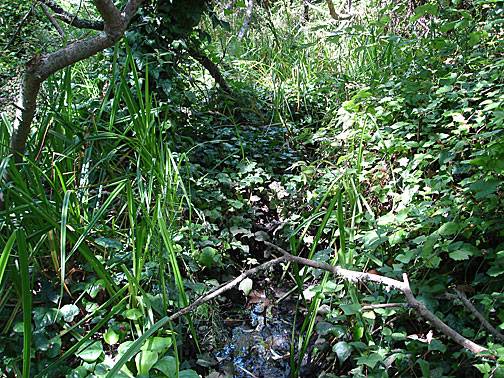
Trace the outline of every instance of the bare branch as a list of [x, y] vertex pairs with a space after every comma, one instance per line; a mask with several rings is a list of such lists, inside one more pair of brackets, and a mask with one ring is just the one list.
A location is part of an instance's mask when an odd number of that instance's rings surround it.
[[44, 13], [51, 23], [55, 28], [60, 36], [63, 38], [65, 37], [65, 33], [57, 21], [51, 14], [48, 7], [45, 4], [41, 3], [40, 4], [40, 5]]
[[104, 25], [103, 21], [97, 21], [82, 19], [66, 11], [60, 6], [52, 0], [38, 0], [49, 8], [55, 13], [54, 16], [55, 18], [59, 19], [69, 25], [82, 29], [89, 29], [101, 31], [104, 29]]
[[465, 293], [457, 289], [453, 289], [462, 303], [481, 323], [484, 328], [502, 342], [504, 341], [504, 335], [491, 325], [488, 321], [476, 308], [469, 300], [465, 294]]
[[248, 270], [244, 272], [235, 278], [201, 296], [191, 304], [183, 308], [169, 317], [169, 320], [172, 321], [190, 312], [197, 307], [205, 303], [227, 291], [238, 285], [242, 280], [248, 277], [256, 274], [286, 260], [286, 257], [280, 257], [262, 264], [254, 268]]
[[275, 249], [283, 254], [286, 260], [319, 269], [325, 270], [331, 272], [335, 275], [352, 282], [359, 282], [368, 281], [377, 283], [386, 287], [386, 289], [394, 288], [400, 290], [404, 295], [410, 307], [414, 308], [419, 315], [430, 322], [434, 327], [457, 343], [475, 354], [486, 351], [487, 349], [464, 337], [447, 325], [433, 313], [421, 302], [416, 299], [413, 294], [410, 287], [407, 275], [403, 273], [403, 281], [393, 279], [374, 274], [353, 271], [336, 266], [307, 259], [292, 255], [284, 249], [264, 240], [265, 244]]

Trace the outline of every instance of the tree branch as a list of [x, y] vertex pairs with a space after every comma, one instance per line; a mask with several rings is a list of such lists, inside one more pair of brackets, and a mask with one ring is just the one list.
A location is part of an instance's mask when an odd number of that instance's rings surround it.
[[504, 341], [504, 335], [491, 325], [488, 321], [476, 308], [469, 300], [465, 294], [465, 293], [457, 289], [454, 289], [455, 293], [462, 303], [481, 323], [484, 328], [502, 342]]
[[49, 8], [55, 13], [54, 17], [59, 19], [69, 25], [82, 29], [90, 29], [100, 31], [104, 30], [104, 25], [103, 21], [97, 21], [82, 19], [66, 11], [60, 6], [52, 0], [38, 0]]
[[457, 343], [475, 354], [486, 351], [487, 349], [464, 337], [447, 325], [433, 313], [421, 302], [416, 299], [411, 290], [407, 275], [403, 273], [403, 281], [393, 279], [370, 273], [358, 272], [327, 264], [292, 255], [282, 248], [264, 240], [266, 245], [282, 253], [286, 260], [319, 269], [325, 270], [331, 272], [335, 275], [352, 282], [362, 282], [366, 281], [373, 282], [384, 286], [387, 290], [393, 288], [397, 289], [403, 293], [410, 307], [414, 308], [419, 315], [430, 322], [434, 327]]
[[215, 81], [222, 89], [222, 90], [228, 94], [233, 93], [222, 75], [218, 66], [208, 57], [199, 50], [188, 46], [187, 50], [190, 56], [198, 62], [208, 71]]
[[55, 28], [60, 36], [63, 38], [65, 37], [65, 33], [57, 21], [51, 14], [48, 7], [43, 3], [40, 3], [40, 5], [44, 13], [51, 23]]
[[100, 51], [113, 46], [123, 35], [131, 19], [143, 0], [129, 0], [122, 13], [115, 6], [111, 0], [94, 0], [95, 5], [104, 21], [104, 31], [93, 37], [76, 41], [57, 51], [44, 55], [36, 56], [28, 62], [21, 87], [11, 139], [11, 148], [16, 162], [22, 161], [26, 142], [36, 109], [36, 99], [42, 82], [59, 70], [94, 55]]

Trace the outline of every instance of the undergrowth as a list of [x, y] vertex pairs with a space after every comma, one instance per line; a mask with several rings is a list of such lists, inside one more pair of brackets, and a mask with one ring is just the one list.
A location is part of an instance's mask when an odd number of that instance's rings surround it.
[[[200, 295], [272, 256], [261, 241], [270, 239], [295, 254], [319, 261], [399, 279], [407, 272], [417, 297], [456, 331], [488, 348], [496, 357], [476, 357], [415, 316], [407, 306], [377, 307], [402, 301], [400, 294], [372, 284], [343, 282], [326, 273], [295, 266], [284, 266], [265, 279], [253, 278], [254, 289], [268, 291], [271, 280], [297, 303], [289, 360], [291, 376], [503, 376], [503, 348], [458, 301], [445, 299], [454, 287], [466, 293], [490, 322], [502, 330], [504, 322], [502, 276], [504, 272], [503, 207], [503, 111], [502, 8], [498, 2], [481, 1], [473, 3], [359, 4], [351, 21], [330, 21], [319, 3], [312, 5], [310, 21], [301, 20], [302, 6], [278, 2], [256, 6], [251, 29], [242, 41], [235, 38], [244, 16], [216, 6], [216, 15], [230, 26], [217, 28], [209, 15], [200, 22], [209, 37], [203, 49], [219, 64], [233, 92], [227, 95], [215, 88], [208, 74], [191, 59], [178, 59], [167, 75], [160, 67], [158, 52], [141, 55], [134, 32], [107, 54], [106, 66], [97, 59], [80, 63], [51, 78], [45, 86], [26, 160], [20, 165], [8, 164], [11, 118], [4, 113], [0, 127], [0, 177], [9, 177], [2, 190], [9, 207], [0, 212], [0, 336], [1, 372], [6, 376], [22, 376], [24, 371], [40, 377], [163, 376], [173, 377], [224, 376], [214, 354], [226, 344], [225, 314], [250, 305], [248, 296], [236, 290], [202, 306], [172, 323], [165, 317], [192, 303]], [[183, 48], [183, 41], [177, 41], [173, 51]]]

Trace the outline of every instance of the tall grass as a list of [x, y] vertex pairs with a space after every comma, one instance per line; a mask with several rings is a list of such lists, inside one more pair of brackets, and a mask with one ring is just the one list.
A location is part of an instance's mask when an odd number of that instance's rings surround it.
[[[168, 134], [162, 134], [163, 114], [150, 91], [148, 70], [143, 78], [139, 78], [133, 57], [128, 49], [123, 69], [113, 63], [110, 74], [113, 78], [100, 103], [89, 102], [96, 110], [94, 119], [87, 118], [87, 112], [79, 111], [82, 99], [97, 98], [97, 83], [90, 79], [85, 64], [76, 65], [48, 81], [45, 89], [61, 95], [45, 98], [38, 114], [38, 124], [29, 139], [29, 153], [24, 163], [16, 167], [8, 164], [8, 158], [0, 162], [0, 171], [8, 170], [9, 181], [3, 186], [7, 207], [0, 214], [0, 291], [14, 301], [16, 291], [22, 294], [18, 300], [23, 312], [24, 335], [23, 376], [30, 375], [31, 329], [32, 320], [30, 280], [40, 274], [40, 267], [50, 270], [59, 280], [59, 303], [66, 299], [66, 283], [69, 262], [86, 261], [99, 279], [103, 279], [110, 298], [107, 302], [108, 313], [89, 332], [80, 335], [73, 326], [72, 331], [79, 341], [57, 360], [57, 365], [91, 344], [89, 340], [96, 337], [111, 318], [128, 308], [136, 308], [149, 315], [134, 321], [130, 338], [137, 340], [137, 345], [159, 329], [152, 306], [146, 298], [150, 283], [143, 275], [146, 264], [157, 266], [162, 288], [164, 312], [170, 312], [189, 303], [184, 274], [186, 270], [179, 247], [173, 240], [182, 227], [195, 221], [190, 196], [182, 174], [188, 172], [186, 156], [172, 151], [173, 142]], [[112, 273], [113, 255], [107, 247], [98, 248], [94, 240], [99, 237], [119, 239], [130, 258], [125, 264], [128, 285], [124, 287]], [[1, 123], [0, 151], [7, 152], [10, 121], [4, 116]], [[195, 344], [199, 345], [192, 318], [186, 315], [190, 333]], [[127, 352], [128, 359], [138, 352], [136, 347]], [[10, 325], [20, 307], [16, 306], [11, 316]], [[21, 285], [20, 290], [12, 290], [18, 281]], [[15, 267], [15, 260], [19, 260], [19, 271]], [[2, 297], [1, 309], [4, 302], [10, 299]], [[49, 268], [44, 261], [53, 262]], [[84, 83], [74, 87], [73, 82]], [[28, 246], [38, 246], [32, 251]], [[179, 332], [178, 338], [186, 337]]]

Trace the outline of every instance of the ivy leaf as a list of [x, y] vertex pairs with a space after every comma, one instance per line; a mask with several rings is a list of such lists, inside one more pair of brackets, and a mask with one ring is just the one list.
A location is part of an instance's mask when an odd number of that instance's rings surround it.
[[380, 354], [376, 353], [372, 353], [366, 356], [363, 356], [357, 359], [357, 364], [360, 365], [365, 365], [371, 368], [374, 368], [378, 362], [382, 362], [383, 358]]
[[76, 354], [76, 356], [89, 363], [95, 362], [97, 360], [101, 357], [103, 353], [103, 349], [102, 345], [100, 341], [93, 341], [95, 342], [84, 344], [84, 345]]
[[455, 250], [457, 251], [450, 252], [449, 255], [450, 258], [456, 261], [466, 260], [469, 259], [470, 256], [472, 256], [472, 252], [468, 250]]
[[344, 341], [340, 341], [334, 345], [332, 349], [336, 354], [341, 366], [350, 356], [352, 351], [352, 347], [346, 342]]
[[64, 321], [68, 323], [73, 321], [75, 316], [79, 314], [79, 309], [76, 305], [72, 304], [68, 304], [61, 307], [60, 311], [63, 316]]
[[350, 316], [348, 315], [353, 315], [360, 312], [361, 308], [360, 304], [340, 304], [340, 307], [343, 311], [345, 315]]
[[253, 286], [253, 280], [249, 278], [246, 278], [242, 280], [239, 285], [239, 290], [240, 290], [245, 294], [243, 295], [248, 296]]

